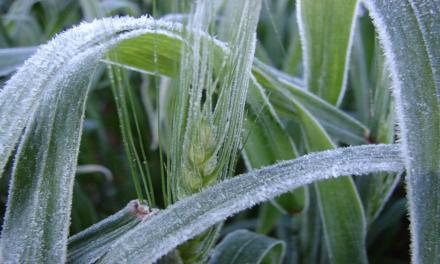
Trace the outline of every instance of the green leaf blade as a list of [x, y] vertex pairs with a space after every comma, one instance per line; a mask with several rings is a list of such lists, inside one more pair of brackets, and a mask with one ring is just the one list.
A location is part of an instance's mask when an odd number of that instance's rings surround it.
[[12, 182], [9, 193], [7, 209], [0, 247], [0, 259], [21, 262], [26, 260], [36, 262], [44, 261], [53, 262], [63, 261], [65, 257], [70, 214], [71, 201], [76, 164], [76, 160], [79, 149], [79, 141], [85, 104], [85, 95], [88, 91], [88, 77], [96, 65], [97, 61], [95, 58], [95, 63], [84, 65], [80, 69], [76, 68], [77, 64], [73, 63], [62, 72], [68, 74], [76, 74], [82, 78], [66, 80], [56, 93], [50, 96], [45, 96], [36, 111], [32, 120], [27, 126], [23, 139], [19, 146], [14, 165]]
[[101, 221], [81, 232], [69, 238], [67, 263], [93, 263], [106, 253], [110, 245], [116, 241], [120, 237], [152, 214], [147, 206], [140, 204], [138, 200], [133, 200], [123, 209], [111, 216]]
[[321, 0], [317, 1], [297, 1], [297, 14], [303, 47], [303, 52], [305, 68], [305, 77], [307, 89], [313, 92], [332, 104], [339, 105], [341, 102], [345, 92], [348, 64], [355, 18], [357, 10], [358, 0]]
[[438, 237], [440, 230], [440, 169], [440, 60], [439, 52], [440, 46], [439, 22], [440, 3], [436, 1], [390, 1], [370, 0], [365, 2], [378, 32], [381, 40], [390, 69], [401, 135], [404, 158], [408, 175], [406, 181], [409, 194], [409, 206], [411, 225], [412, 249], [412, 259], [414, 263], [435, 263], [440, 261], [440, 241]]
[[146, 224], [140, 224], [128, 233], [111, 247], [108, 254], [102, 259], [102, 263], [115, 263], [129, 259], [133, 262], [139, 262], [147, 260], [153, 262], [183, 242], [201, 233], [211, 226], [227, 217], [244, 209], [288, 191], [313, 182], [342, 175], [357, 175], [381, 171], [400, 171], [403, 166], [398, 148], [394, 145], [371, 145], [369, 146], [344, 148], [312, 154], [293, 160], [283, 162], [230, 179], [208, 188], [201, 192], [176, 203], [155, 216]]
[[[19, 143], [12, 174], [12, 179], [0, 244], [0, 260], [6, 262], [18, 262], [26, 260], [37, 262], [62, 263], [66, 258], [67, 238], [70, 221], [71, 200], [85, 106], [85, 102], [89, 87], [89, 80], [100, 60], [106, 51], [122, 40], [151, 32], [153, 20], [145, 17], [137, 19], [127, 18], [105, 19], [88, 24], [84, 24], [61, 35], [39, 49], [9, 81], [0, 93], [0, 169], [3, 169], [16, 144]], [[174, 27], [169, 23], [155, 22], [154, 25], [170, 31]]]
[[[315, 184], [323, 226], [323, 229], [330, 261], [333, 263], [367, 263], [367, 257], [365, 244], [366, 234], [366, 222], [362, 204], [355, 186], [351, 177], [342, 177], [344, 178], [333, 179]], [[314, 117], [299, 103], [294, 101], [297, 112], [304, 130], [305, 140], [309, 151], [316, 151], [335, 148], [335, 146], [325, 131]]]
[[353, 145], [365, 143], [369, 132], [368, 128], [357, 120], [345, 113], [341, 110], [310, 92], [304, 89], [303, 85], [297, 80], [288, 77], [271, 67], [255, 59], [254, 64], [253, 73], [258, 82], [266, 88], [271, 94], [271, 102], [281, 115], [280, 109], [285, 108], [285, 115], [291, 115], [294, 110], [292, 107], [295, 103], [291, 101], [298, 101], [316, 118], [335, 139]]

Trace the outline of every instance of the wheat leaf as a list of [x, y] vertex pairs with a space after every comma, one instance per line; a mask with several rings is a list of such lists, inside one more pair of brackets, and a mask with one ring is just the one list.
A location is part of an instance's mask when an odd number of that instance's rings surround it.
[[14, 163], [6, 213], [0, 243], [0, 260], [5, 263], [26, 261], [59, 263], [65, 260], [73, 185], [86, 98], [89, 80], [97, 64], [106, 51], [123, 39], [148, 34], [153, 26], [160, 28], [154, 34], [165, 35], [175, 27], [169, 23], [157, 22], [145, 17], [138, 19], [126, 18], [106, 19], [82, 25], [58, 36], [53, 40], [40, 48], [8, 82], [0, 94], [0, 168], [4, 167], [14, 147], [20, 141]]
[[271, 67], [255, 59], [254, 64], [253, 73], [258, 82], [266, 88], [271, 94], [271, 101], [277, 111], [283, 116], [291, 116], [294, 111], [292, 100], [296, 100], [306, 107], [319, 121], [329, 133], [336, 139], [345, 143], [355, 145], [365, 143], [369, 133], [368, 128], [363, 124], [346, 113], [310, 92], [304, 89], [303, 84], [299, 80], [291, 78]]
[[67, 263], [92, 263], [104, 255], [107, 251], [110, 245], [116, 241], [120, 237], [142, 221], [150, 217], [150, 216], [156, 212], [150, 212], [149, 208], [141, 204], [136, 200], [132, 201], [125, 207], [113, 215], [97, 223], [83, 231], [69, 238], [68, 243], [68, 252]]
[[102, 258], [101, 263], [127, 263], [153, 262], [183, 242], [201, 233], [216, 223], [223, 220], [227, 217], [261, 202], [291, 190], [317, 181], [344, 175], [358, 175], [381, 171], [401, 171], [403, 168], [398, 145], [371, 145], [366, 146], [343, 148], [306, 155], [294, 160], [287, 161], [226, 180], [178, 202], [150, 219], [148, 223], [141, 223], [111, 246], [107, 254]]
[[440, 241], [438, 237], [440, 233], [440, 91], [440, 26], [440, 1], [409, 1], [367, 0], [365, 2], [378, 32], [390, 70], [401, 135], [403, 157], [406, 163], [408, 196], [411, 225], [412, 251], [412, 259], [414, 263], [440, 263]]
[[[332, 263], [367, 263], [367, 257], [365, 245], [366, 231], [366, 222], [362, 204], [355, 186], [350, 176], [341, 178], [333, 179], [323, 182], [315, 183], [323, 227], [323, 230], [328, 252], [329, 258]], [[292, 101], [297, 111], [297, 115], [301, 122], [302, 127], [304, 131], [304, 140], [309, 151], [316, 151], [334, 148], [334, 144], [315, 118], [297, 101]]]
[[317, 0], [313, 1], [299, 0], [297, 3], [297, 15], [302, 43], [305, 72], [306, 88], [332, 104], [339, 105], [343, 98], [345, 91], [349, 58], [351, 48], [352, 36], [358, 0]]
[[[146, 34], [153, 26], [152, 19], [144, 18], [138, 19], [121, 18], [117, 19], [104, 19], [76, 27], [59, 36], [40, 48], [32, 58], [28, 60], [6, 84], [0, 93], [0, 131], [0, 172], [2, 172], [7, 161], [19, 139], [27, 122], [40, 103], [40, 98], [47, 94], [51, 94], [51, 89], [47, 88], [52, 77], [60, 75], [58, 71], [74, 59], [78, 64], [85, 63], [96, 63], [107, 49], [126, 38]], [[169, 23], [161, 22], [153, 24], [158, 28], [155, 33], [162, 35], [168, 35], [176, 26]], [[119, 40], [118, 35], [130, 31], [134, 31], [132, 36], [126, 34]], [[160, 27], [167, 28], [166, 33], [160, 31]]]

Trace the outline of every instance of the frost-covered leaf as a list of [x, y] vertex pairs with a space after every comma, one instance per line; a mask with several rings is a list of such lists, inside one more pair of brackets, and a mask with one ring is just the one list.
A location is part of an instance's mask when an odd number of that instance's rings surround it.
[[[147, 32], [151, 32], [152, 25], [151, 20], [146, 18], [137, 19], [118, 18], [120, 19], [106, 19], [89, 24], [84, 24], [61, 35], [39, 49], [36, 53], [7, 83], [0, 93], [0, 130], [0, 171], [2, 171], [26, 124], [33, 112], [39, 104], [40, 97], [45, 93], [50, 94], [50, 89], [45, 88], [50, 76], [61, 75], [58, 71], [71, 60], [78, 61], [78, 63], [90, 63], [95, 62], [101, 58], [103, 52], [111, 46], [129, 37], [126, 33], [124, 38], [118, 39], [118, 34], [134, 31], [130, 37], [134, 37], [138, 35], [148, 35]], [[158, 27], [154, 33], [165, 37], [171, 35], [176, 26], [169, 23], [162, 22], [153, 24]], [[86, 56], [95, 58], [87, 61]], [[28, 87], [28, 89], [20, 89], [20, 87]], [[166, 27], [166, 32], [160, 27]], [[12, 122], [15, 126], [9, 126]], [[15, 113], [12, 115], [7, 113]], [[64, 49], [60, 51], [61, 47]]]
[[76, 263], [80, 264], [93, 263], [105, 254], [108, 250], [111, 244], [115, 243], [121, 236], [130, 230], [142, 221], [145, 221], [157, 212], [151, 211], [146, 205], [140, 204], [138, 200], [133, 200], [124, 208], [113, 215], [97, 223], [83, 231], [69, 238], [68, 243], [68, 248], [67, 263]]
[[228, 263], [232, 264], [249, 263], [253, 263], [257, 264], [264, 263], [271, 263], [278, 264], [282, 262], [285, 249], [285, 245], [283, 241], [275, 239], [245, 230], [237, 230], [227, 235], [219, 245], [215, 248], [208, 264], [219, 264]]
[[391, 74], [399, 124], [403, 151], [407, 172], [407, 182], [409, 206], [411, 225], [412, 249], [412, 259], [414, 263], [438, 263], [440, 259], [440, 241], [438, 237], [440, 230], [440, 87], [440, 24], [440, 1], [406, 0], [366, 0], [366, 5], [369, 10], [383, 46]]
[[[19, 143], [14, 163], [5, 219], [0, 242], [0, 260], [6, 263], [23, 261], [60, 263], [65, 259], [72, 193], [86, 97], [90, 78], [97, 64], [108, 49], [125, 38], [152, 33], [153, 20], [145, 17], [138, 19], [123, 18], [113, 19], [106, 19], [82, 25], [60, 35], [46, 45], [41, 47], [8, 82], [0, 93], [0, 168], [3, 169], [16, 144]], [[173, 24], [162, 22], [154, 22], [154, 26], [163, 30], [155, 30], [158, 39], [174, 29]]]
[[[6, 215], [1, 237], [0, 252], [0, 260], [5, 263], [21, 262], [27, 260], [34, 262], [58, 262], [63, 261], [65, 254], [65, 245], [68, 231], [73, 183], [79, 144], [79, 137], [82, 127], [82, 119], [90, 73], [92, 73], [97, 62], [83, 65], [79, 70], [75, 59], [72, 64], [68, 65], [57, 73], [79, 76], [78, 80], [73, 78], [67, 80], [57, 74], [53, 80], [59, 89], [53, 90], [48, 89], [49, 93], [40, 98], [39, 104], [28, 123], [18, 148], [14, 163], [13, 174], [9, 192]], [[7, 86], [1, 95], [9, 91]], [[93, 55], [86, 58], [90, 60]]]
[[178, 202], [151, 218], [149, 222], [140, 224], [130, 231], [111, 247], [108, 252], [102, 259], [103, 263], [120, 263], [126, 261], [137, 263], [144, 261], [153, 262], [183, 242], [201, 233], [216, 223], [240, 211], [293, 189], [309, 184], [313, 182], [343, 175], [358, 175], [381, 171], [401, 171], [403, 168], [398, 145], [370, 145], [366, 146], [343, 148], [307, 155], [294, 160], [287, 161], [226, 180]]
[[[342, 177], [344, 178], [333, 179], [323, 182], [319, 182], [315, 184], [324, 236], [330, 261], [333, 263], [367, 263], [367, 257], [365, 244], [366, 234], [366, 223], [362, 204], [355, 186], [351, 177]], [[306, 145], [308, 151], [316, 151], [334, 148], [335, 146], [325, 131], [314, 117], [298, 102], [292, 101], [296, 109], [296, 113], [300, 121], [304, 134], [304, 138]]]
[[306, 107], [319, 121], [329, 134], [339, 141], [354, 145], [365, 143], [369, 133], [368, 128], [363, 124], [344, 112], [320, 98], [304, 89], [301, 81], [290, 77], [265, 64], [255, 59], [254, 63], [253, 72], [258, 82], [266, 88], [270, 94], [270, 100], [279, 114], [284, 117], [293, 115], [295, 110], [291, 101], [296, 100]]
[[[353, 67], [350, 70], [350, 78], [357, 110], [356, 116], [365, 122], [370, 128], [370, 133], [369, 140], [378, 143], [390, 143], [394, 142], [395, 136], [395, 119], [394, 104], [391, 92], [391, 82], [388, 69], [385, 67], [384, 58], [377, 39], [372, 44], [368, 45], [368, 41], [374, 38], [374, 26], [369, 18], [361, 17], [358, 26], [355, 36], [352, 57], [352, 63]], [[361, 177], [356, 179], [357, 186], [364, 205], [365, 214], [369, 226], [379, 214], [390, 197], [400, 179], [400, 175], [385, 173], [379, 173], [370, 177]], [[371, 61], [369, 66], [366, 57], [372, 57]]]
[[[257, 81], [252, 77], [253, 82], [250, 84], [247, 100], [248, 110], [244, 125], [245, 129], [242, 154], [244, 158], [247, 169], [252, 170], [273, 164], [281, 160], [287, 160], [297, 157], [296, 148], [286, 129], [279, 118], [263, 89]], [[260, 231], [268, 231], [275, 225], [280, 214], [273, 210], [272, 205], [269, 203], [262, 206], [260, 211], [259, 222]], [[288, 200], [289, 211], [300, 212], [305, 207], [306, 201], [304, 188], [299, 188], [294, 191], [287, 193], [277, 199], [283, 198]]]
[[250, 170], [273, 164], [280, 160], [294, 159], [297, 155], [294, 143], [290, 138], [285, 130], [284, 126], [275, 111], [263, 89], [256, 80], [252, 78], [253, 82], [247, 99], [248, 109], [247, 117], [245, 121], [245, 126], [246, 130], [243, 141], [243, 153], [247, 167]]
[[302, 0], [297, 0], [297, 15], [301, 38], [302, 42], [306, 84], [306, 88], [332, 104], [337, 105], [341, 103], [345, 92], [352, 37], [358, 1], [356, 0], [316, 0], [312, 1]]

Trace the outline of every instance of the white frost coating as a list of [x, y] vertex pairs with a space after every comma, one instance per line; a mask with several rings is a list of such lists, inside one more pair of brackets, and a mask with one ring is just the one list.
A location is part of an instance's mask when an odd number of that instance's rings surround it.
[[[0, 244], [0, 259], [2, 263], [14, 263], [26, 260], [36, 262], [47, 260], [57, 261], [63, 258], [68, 229], [74, 173], [79, 145], [79, 136], [82, 129], [81, 123], [86, 94], [88, 78], [83, 78], [93, 72], [94, 64], [80, 64], [82, 56], [73, 58], [72, 63], [63, 68], [55, 77], [48, 82], [47, 87], [58, 87], [52, 94], [42, 97], [40, 103], [28, 125], [20, 143], [14, 164], [12, 180], [10, 186], [8, 201]], [[85, 57], [93, 59], [96, 54], [86, 52]], [[75, 75], [80, 78], [62, 79], [64, 75], [70, 76]], [[66, 130], [71, 133], [66, 135]], [[68, 89], [74, 87], [79, 89]]]
[[370, 12], [382, 43], [390, 70], [393, 84], [393, 93], [396, 101], [397, 115], [401, 132], [402, 152], [408, 173], [406, 177], [411, 225], [412, 262], [417, 263], [440, 263], [440, 242], [438, 238], [440, 231], [440, 78], [439, 70], [440, 66], [440, 34], [438, 25], [440, 24], [440, 1], [415, 1], [409, 0], [401, 1], [365, 0], [366, 5]]
[[126, 207], [114, 214], [95, 224], [83, 231], [69, 238], [68, 253], [67, 263], [93, 263], [108, 251], [110, 245], [116, 241], [120, 237], [142, 221], [146, 221], [157, 212], [157, 209], [150, 210], [148, 206], [141, 204], [138, 200], [134, 200], [129, 202]]
[[[406, 124], [403, 119], [404, 113], [403, 115], [402, 104], [401, 89], [402, 83], [398, 77], [397, 69], [395, 65], [396, 60], [392, 51], [392, 44], [386, 31], [386, 25], [382, 19], [379, 12], [376, 8], [375, 4], [368, 0], [363, 0], [368, 9], [375, 25], [375, 28], [378, 32], [380, 37], [381, 43], [384, 49], [386, 57], [386, 61], [389, 66], [389, 70], [391, 75], [392, 81], [394, 98], [396, 101], [396, 108], [397, 116], [399, 120], [398, 124], [401, 138], [407, 138], [406, 131], [407, 131]], [[401, 145], [403, 156], [404, 157], [408, 157], [408, 151], [406, 145], [404, 141]], [[409, 167], [408, 160], [404, 158], [405, 166], [407, 168]]]
[[153, 26], [165, 30], [173, 31], [181, 27], [177, 25], [160, 21], [154, 22], [151, 18], [144, 17], [139, 19], [127, 18], [117, 18], [105, 19], [87, 24], [83, 24], [60, 35], [46, 45], [41, 47], [8, 82], [0, 94], [0, 170], [4, 166], [23, 130], [26, 126], [15, 160], [7, 207], [0, 245], [0, 262], [5, 263], [20, 262], [24, 260], [35, 262], [50, 262], [57, 263], [65, 260], [68, 229], [70, 218], [71, 198], [84, 110], [85, 100], [88, 90], [87, 84], [94, 68], [106, 51], [122, 40], [158, 30], [152, 30]]
[[[314, 35], [310, 31], [310, 27], [314, 27], [314, 25], [309, 25], [309, 29], [306, 33], [306, 25], [302, 9], [303, 9], [303, 5], [314, 5], [313, 1], [303, 3], [303, 0], [298, 0], [296, 3], [296, 14], [298, 25], [299, 33], [301, 41], [304, 69], [304, 75], [305, 85], [306, 89], [311, 90], [315, 90], [319, 95], [321, 92], [321, 87], [317, 90], [310, 87], [310, 78], [322, 78], [319, 76], [311, 76], [311, 66], [312, 68], [310, 57], [314, 58], [313, 52], [310, 48], [314, 43], [315, 39], [310, 39], [310, 35]], [[348, 76], [348, 70], [353, 39], [356, 18], [359, 11], [359, 7], [358, 0], [354, 0], [354, 9], [350, 11], [351, 17], [350, 29], [348, 38], [348, 42], [346, 42], [346, 48], [344, 64], [344, 68], [342, 73], [340, 86], [338, 98], [336, 98], [336, 102], [331, 102], [337, 106], [339, 106], [343, 99], [345, 92], [346, 88], [346, 84]], [[342, 3], [338, 3], [335, 0], [335, 6]], [[324, 32], [328, 34], [332, 34], [332, 32]], [[328, 74], [335, 74], [333, 73], [325, 73]], [[326, 43], [327, 46], [330, 43]], [[337, 74], [341, 74], [339, 71]], [[330, 100], [327, 97], [326, 100]], [[332, 42], [331, 44], [336, 44]], [[327, 54], [323, 54], [324, 56]]]
[[301, 44], [303, 60], [304, 72], [304, 85], [303, 87], [308, 90], [310, 90], [310, 89], [307, 84], [308, 77], [310, 74], [310, 68], [309, 57], [307, 51], [307, 43], [305, 33], [305, 28], [303, 19], [301, 13], [301, 4], [302, 0], [298, 0], [297, 2], [296, 0], [296, 16], [297, 20], [300, 39], [302, 44]]
[[[122, 237], [118, 242], [112, 245], [107, 255], [102, 259], [102, 263], [152, 263], [178, 245], [200, 233], [216, 223], [240, 211], [288, 191], [313, 182], [343, 175], [359, 175], [383, 171], [398, 172], [404, 169], [398, 145], [369, 145], [365, 146], [344, 148], [311, 154], [297, 159], [283, 162], [227, 180], [203, 191], [178, 202], [155, 216], [147, 223], [142, 223]], [[195, 207], [194, 203], [202, 205]]]
[[340, 106], [345, 95], [345, 92], [347, 88], [348, 73], [350, 60], [351, 56], [353, 40], [355, 32], [355, 28], [358, 15], [360, 11], [360, 5], [358, 0], [356, 0], [355, 10], [352, 19], [351, 27], [350, 31], [349, 40], [347, 45], [347, 49], [344, 66], [344, 71], [343, 75], [341, 91], [340, 91], [338, 99], [336, 103], [336, 106]]
[[304, 84], [285, 76], [281, 73], [257, 60], [254, 60], [254, 72], [271, 82], [273, 87], [268, 87], [283, 95], [283, 99], [288, 103], [290, 97], [294, 97], [304, 105], [324, 126], [328, 131], [331, 134], [343, 142], [353, 145], [357, 145], [361, 143], [365, 143], [365, 136], [369, 134], [368, 128], [360, 122], [314, 94], [304, 89]]
[[0, 175], [28, 120], [33, 112], [39, 104], [40, 98], [45, 93], [50, 93], [50, 91], [44, 91], [45, 85], [56, 72], [73, 58], [90, 49], [96, 50], [96, 53], [103, 52], [125, 38], [123, 33], [138, 29], [137, 33], [141, 34], [143, 29], [147, 30], [156, 27], [171, 31], [181, 27], [176, 24], [163, 21], [157, 21], [153, 23], [153, 19], [145, 16], [137, 19], [128, 17], [116, 18], [108, 18], [100, 20], [96, 20], [90, 23], [83, 23], [57, 36], [47, 44], [40, 47], [36, 53], [28, 60], [24, 64], [10, 80], [8, 80], [5, 86], [0, 92]]

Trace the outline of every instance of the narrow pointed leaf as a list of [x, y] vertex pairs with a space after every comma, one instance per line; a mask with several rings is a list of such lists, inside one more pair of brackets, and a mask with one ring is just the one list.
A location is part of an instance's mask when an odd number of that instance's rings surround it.
[[254, 169], [269, 165], [281, 160], [291, 159], [297, 156], [296, 150], [294, 144], [288, 135], [283, 125], [264, 92], [263, 88], [254, 80], [250, 88], [247, 101], [249, 107], [247, 117], [245, 121], [245, 126], [246, 130], [243, 142], [244, 145], [243, 152], [247, 165], [249, 169]]
[[[248, 110], [244, 126], [245, 127], [244, 144], [242, 153], [248, 170], [252, 170], [273, 164], [279, 161], [291, 159], [297, 156], [295, 145], [274, 110], [262, 87], [252, 78], [253, 81], [250, 86], [247, 98]], [[276, 223], [280, 215], [273, 211], [272, 205], [268, 203], [261, 208], [259, 219], [260, 227], [260, 231], [269, 231]], [[289, 211], [300, 212], [305, 206], [306, 201], [304, 188], [299, 188], [294, 191], [284, 194], [284, 198], [289, 200]]]
[[332, 104], [337, 105], [341, 103], [345, 92], [349, 57], [352, 39], [352, 35], [358, 2], [357, 0], [317, 0], [313, 1], [299, 0], [297, 3], [297, 16], [303, 47], [303, 55], [305, 67], [305, 79], [307, 89], [311, 91]]
[[141, 223], [121, 238], [116, 244], [112, 245], [107, 254], [102, 258], [102, 263], [119, 263], [125, 260], [135, 263], [144, 261], [153, 262], [183, 242], [201, 233], [216, 223], [244, 209], [293, 189], [306, 185], [318, 180], [322, 180], [343, 175], [358, 175], [380, 171], [399, 171], [403, 168], [398, 145], [370, 145], [367, 146], [344, 148], [307, 155], [294, 160], [287, 161], [226, 180], [178, 202], [151, 218], [148, 223]]
[[[382, 52], [378, 44], [375, 52], [367, 51], [368, 42], [375, 38], [368, 39], [362, 39], [361, 35], [366, 38], [375, 33], [374, 28], [371, 21], [368, 21], [368, 30], [365, 36], [358, 30], [354, 48], [353, 58], [357, 58], [352, 63], [356, 65], [351, 71], [352, 85], [357, 106], [357, 116], [369, 124], [371, 131], [369, 140], [380, 143], [390, 143], [394, 142], [395, 136], [395, 121], [394, 102], [391, 95], [391, 81], [389, 77], [389, 71], [386, 69]], [[371, 177], [363, 177], [355, 180], [363, 203], [368, 225], [370, 225], [380, 213], [400, 180], [400, 175], [385, 173], [380, 173]], [[373, 53], [374, 66], [367, 69], [367, 62], [364, 58], [368, 53]], [[373, 43], [379, 42], [375, 40]]]
[[[318, 198], [324, 234], [330, 261], [333, 263], [367, 263], [367, 259], [365, 243], [366, 235], [366, 223], [362, 204], [353, 181], [350, 177], [342, 177], [344, 178], [333, 179], [323, 182], [319, 182], [315, 184]], [[335, 147], [331, 140], [319, 123], [302, 105], [296, 102], [295, 106], [303, 128], [308, 151], [316, 151], [334, 148]]]
[[279, 114], [286, 115], [291, 115], [294, 111], [291, 100], [296, 100], [306, 107], [308, 111], [314, 115], [325, 128], [328, 133], [338, 140], [353, 145], [365, 143], [369, 133], [368, 128], [363, 124], [336, 107], [304, 89], [302, 84], [298, 80], [293, 79], [278, 71], [256, 60], [254, 63], [253, 73], [259, 83], [265, 87], [271, 94], [270, 100]]
[[440, 233], [440, 91], [440, 26], [440, 1], [409, 0], [397, 1], [367, 0], [365, 2], [378, 32], [380, 40], [383, 46], [391, 74], [394, 95], [396, 103], [404, 158], [408, 175], [406, 179], [411, 223], [412, 259], [413, 263], [440, 263], [440, 241], [438, 237]]

